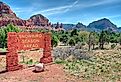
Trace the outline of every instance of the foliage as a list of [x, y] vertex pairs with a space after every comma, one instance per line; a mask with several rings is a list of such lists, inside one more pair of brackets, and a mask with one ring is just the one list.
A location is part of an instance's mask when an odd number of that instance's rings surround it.
[[104, 49], [104, 46], [105, 42], [109, 41], [108, 40], [108, 36], [106, 31], [102, 31], [99, 38], [100, 48], [100, 49]]
[[52, 31], [52, 34], [57, 36], [58, 40], [66, 45], [68, 45], [69, 44], [70, 46], [69, 42], [73, 42], [75, 44], [81, 43], [85, 43], [89, 45], [89, 43], [93, 50], [94, 48], [95, 50], [95, 45], [98, 45], [99, 43], [99, 48], [97, 49], [101, 48], [99, 49], [104, 49], [105, 42], [106, 43], [121, 43], [120, 33], [116, 33], [111, 31], [103, 31], [100, 33], [94, 32], [80, 31], [79, 31], [75, 29], [74, 30], [66, 31], [60, 31], [56, 32]]
[[75, 36], [77, 35], [73, 36], [74, 39], [77, 45], [78, 42], [82, 42], [81, 38], [79, 37], [81, 36]]
[[78, 37], [78, 33], [77, 29], [74, 29], [73, 31], [72, 29], [71, 36], [77, 35]]
[[76, 42], [74, 39], [75, 38], [71, 38], [68, 40], [68, 44], [71, 46], [75, 46]]
[[7, 46], [7, 33], [10, 32], [19, 32], [23, 31], [19, 28], [11, 24], [10, 24], [8, 25], [6, 26], [8, 27], [1, 28], [0, 31], [0, 47], [2, 48], [6, 48]]
[[70, 38], [68, 34], [62, 34], [62, 38], [61, 36], [60, 41], [64, 43], [65, 44], [67, 44], [68, 39]]
[[26, 62], [26, 64], [31, 65], [33, 64], [33, 60], [31, 58], [30, 60]]
[[88, 43], [89, 47], [89, 52], [91, 50], [91, 46], [93, 46], [93, 50], [96, 44], [96, 36], [94, 32], [91, 32], [89, 35], [89, 39]]
[[95, 80], [97, 77], [105, 82], [113, 82], [111, 81], [117, 82], [120, 78], [121, 80], [121, 74], [120, 76], [121, 70], [120, 71], [121, 67], [121, 53], [119, 54], [113, 54], [115, 53], [108, 55], [96, 55], [87, 60], [86, 59], [76, 60], [72, 62], [73, 61], [66, 61], [62, 60], [62, 63], [60, 60], [59, 63], [60, 61], [62, 65], [63, 63], [64, 67], [65, 71], [66, 71], [75, 76], [81, 78], [85, 80], [88, 80], [92, 82], [95, 82]]
[[119, 34], [118, 42], [121, 46], [121, 34]]
[[0, 29], [0, 46], [1, 48], [5, 48], [6, 44], [6, 34], [4, 29]]
[[116, 44], [112, 44], [111, 47], [111, 49], [114, 49], [116, 46]]
[[81, 38], [81, 42], [88, 42], [89, 32], [84, 31], [80, 31], [78, 36]]
[[[35, 29], [33, 30], [28, 31], [31, 32], [43, 32], [43, 33], [47, 32], [51, 32], [52, 34], [52, 46], [55, 46], [55, 48], [58, 44], [58, 42], [62, 42], [63, 44], [68, 45], [68, 44], [72, 46], [73, 45], [80, 43], [85, 43], [91, 46], [93, 50], [94, 48], [95, 50], [95, 45], [98, 45], [99, 44], [100, 49], [104, 49], [105, 42], [106, 43], [120, 43], [121, 45], [121, 33], [117, 33], [109, 31], [103, 31], [100, 33], [94, 32], [80, 31], [76, 29], [67, 31], [50, 31], [46, 29]], [[13, 24], [9, 24], [9, 25], [5, 27], [0, 29], [0, 47], [3, 48], [7, 47], [6, 43], [7, 41], [7, 33], [10, 32], [19, 32], [23, 31], [21, 29], [17, 27], [12, 25]], [[91, 49], [90, 47], [89, 50]]]
[[51, 42], [53, 47], [56, 47], [57, 46], [59, 41], [56, 35], [52, 35], [52, 41]]

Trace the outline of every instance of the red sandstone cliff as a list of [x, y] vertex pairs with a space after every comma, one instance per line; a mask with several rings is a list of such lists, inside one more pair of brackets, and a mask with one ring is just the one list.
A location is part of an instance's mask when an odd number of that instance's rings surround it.
[[38, 28], [45, 28], [46, 26], [47, 29], [51, 29], [51, 23], [49, 23], [49, 20], [47, 18], [40, 14], [35, 15], [31, 17], [29, 17], [31, 18], [27, 20], [23, 20], [16, 16], [16, 14], [11, 10], [9, 6], [2, 2], [0, 2], [0, 27], [5, 26], [6, 26], [11, 23], [14, 25], [21, 27], [30, 27], [35, 28], [33, 27]]

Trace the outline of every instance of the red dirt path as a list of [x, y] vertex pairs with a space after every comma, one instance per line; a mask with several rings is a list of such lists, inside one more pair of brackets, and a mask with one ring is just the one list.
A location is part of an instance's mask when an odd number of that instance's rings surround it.
[[80, 82], [82, 81], [77, 81], [77, 79], [75, 80], [76, 79], [71, 76], [65, 73], [62, 66], [61, 65], [53, 64], [51, 65], [49, 65], [45, 66], [45, 71], [40, 73], [36, 73], [32, 72], [34, 69], [33, 67], [25, 69], [12, 72], [8, 72], [0, 74], [0, 82]]

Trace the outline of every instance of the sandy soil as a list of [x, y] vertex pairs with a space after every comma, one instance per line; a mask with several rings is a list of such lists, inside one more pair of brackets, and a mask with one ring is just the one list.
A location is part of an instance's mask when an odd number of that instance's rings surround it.
[[25, 69], [12, 72], [8, 72], [2, 73], [1, 71], [0, 76], [0, 82], [82, 82], [77, 80], [79, 79], [77, 79], [72, 76], [65, 73], [63, 69], [63, 66], [55, 64], [53, 64], [45, 66], [45, 71], [41, 72], [42, 73], [37, 73], [33, 72], [34, 68], [34, 67], [29, 68]]

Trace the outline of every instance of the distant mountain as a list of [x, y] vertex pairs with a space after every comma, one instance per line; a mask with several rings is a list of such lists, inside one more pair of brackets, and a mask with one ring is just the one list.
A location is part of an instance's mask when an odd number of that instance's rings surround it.
[[[77, 25], [73, 24], [63, 24], [62, 27], [63, 29], [68, 30], [75, 29], [73, 28]], [[53, 28], [54, 28], [59, 25], [56, 24], [53, 24]]]
[[106, 30], [117, 31], [117, 26], [110, 21], [109, 19], [104, 18], [102, 19], [101, 19], [97, 21], [95, 21], [91, 23], [86, 27], [89, 29], [91, 30], [89, 31], [99, 31]]
[[116, 32], [120, 32], [119, 31], [121, 32], [121, 28], [116, 28], [118, 27], [109, 20], [110, 19], [104, 18], [96, 21], [94, 21], [87, 26], [79, 22], [78, 23], [74, 25], [75, 24], [63, 24], [63, 28], [66, 30], [75, 29], [79, 30], [92, 31], [99, 32], [103, 30], [108, 30]]
[[121, 27], [118, 27], [118, 28], [117, 32], [121, 32]]
[[83, 23], [78, 22], [74, 28], [74, 29], [81, 30], [88, 30], [86, 25], [82, 24]]
[[76, 25], [74, 24], [63, 24], [63, 28], [66, 30], [70, 30], [74, 28]]
[[83, 24], [79, 22], [78, 24], [63, 24], [63, 28], [66, 30], [73, 30], [71, 29], [83, 30], [84, 29], [85, 31], [86, 25], [83, 25]]
[[121, 27], [119, 28], [108, 19], [106, 18], [101, 19], [96, 21], [94, 21], [87, 26], [79, 22], [76, 24], [63, 24], [63, 28], [66, 30], [76, 29], [79, 30], [92, 31], [99, 32], [103, 30], [109, 30], [115, 32], [121, 32]]

